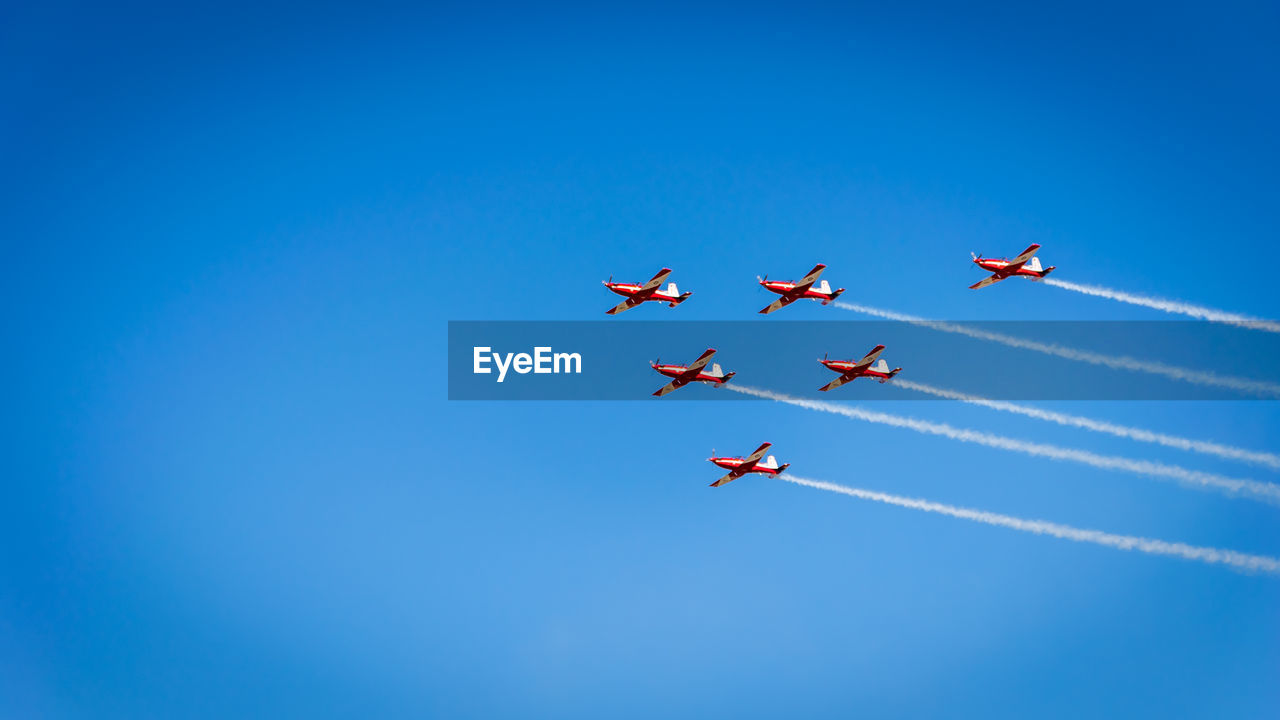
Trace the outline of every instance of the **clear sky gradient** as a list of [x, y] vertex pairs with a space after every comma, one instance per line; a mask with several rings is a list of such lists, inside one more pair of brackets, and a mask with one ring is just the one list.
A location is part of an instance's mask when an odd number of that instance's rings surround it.
[[[1277, 285], [1280, 22], [1275, 6], [1079, 3], [1040, 8], [763, 5], [593, 7], [214, 5], [40, 5], [10, 9], [0, 27], [0, 236], [5, 247], [3, 460], [0, 469], [0, 717], [400, 717], [1271, 717], [1280, 710], [1280, 579], [1016, 533], [752, 477], [712, 491], [709, 452], [746, 453], [766, 439], [800, 475], [1026, 517], [1271, 555], [1280, 554], [1280, 509], [1146, 479], [1021, 456], [763, 402], [447, 402], [447, 320], [598, 320], [615, 301], [601, 279], [646, 279], [663, 264], [694, 297], [675, 311], [649, 304], [615, 320], [750, 320], [772, 297], [754, 284], [756, 274], [797, 278], [820, 260], [849, 301], [956, 320], [1163, 319], [1158, 312], [1015, 280], [975, 293], [968, 251], [1010, 256], [1035, 241], [1060, 277], [1280, 319]], [[1047, 407], [1273, 452], [1280, 443], [1280, 411], [1274, 402], [1064, 403]], [[875, 408], [1032, 439], [1274, 482], [1273, 472], [949, 403], [883, 401]], [[768, 318], [773, 323], [857, 315], [804, 302]], [[664, 359], [695, 358], [701, 347], [660, 349]]]

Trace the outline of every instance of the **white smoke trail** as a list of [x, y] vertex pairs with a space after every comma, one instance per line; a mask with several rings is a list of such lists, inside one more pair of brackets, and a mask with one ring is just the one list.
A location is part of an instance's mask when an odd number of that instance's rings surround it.
[[1244, 449], [1212, 442], [1190, 439], [1065, 413], [1050, 411], [1010, 402], [996, 400], [931, 386], [899, 378], [892, 383], [897, 386], [940, 397], [1056, 423], [1061, 425], [1079, 428], [1137, 441], [1157, 444], [1172, 448], [1212, 455], [1227, 459], [1263, 465], [1275, 470], [1280, 470], [1280, 455]]
[[1067, 359], [1115, 369], [1143, 372], [1195, 384], [1227, 388], [1252, 395], [1280, 398], [1280, 384], [1263, 381], [1219, 375], [1208, 370], [1200, 369], [1192, 370], [1154, 361], [1146, 361], [1124, 356], [1110, 356], [1055, 344], [1024, 339], [960, 324], [937, 321], [841, 301], [832, 303], [839, 308], [886, 319], [908, 323], [936, 330], [999, 343], [1011, 347], [1029, 350]]
[[945, 424], [869, 410], [855, 406], [806, 399], [744, 385], [726, 384], [733, 391], [800, 407], [890, 426], [903, 428], [956, 440], [1050, 459], [1077, 462], [1101, 469], [1122, 471], [1151, 477], [1172, 479], [1193, 487], [1218, 489], [1231, 494], [1247, 495], [1274, 503], [1280, 503], [1280, 485], [1219, 475], [1156, 462], [1102, 455], [1083, 450], [1021, 440]]
[[1231, 313], [1180, 302], [1121, 292], [1097, 286], [1074, 283], [1046, 277], [1042, 282], [1047, 285], [1086, 294], [1150, 308], [1174, 314], [1180, 314], [1203, 320], [1276, 333], [1280, 333], [1280, 323], [1236, 313]]
[[971, 521], [1079, 542], [1085, 542], [1123, 550], [1134, 550], [1149, 554], [1170, 556], [1212, 564], [1221, 564], [1242, 570], [1280, 574], [1280, 559], [1268, 556], [1248, 554], [1230, 550], [1198, 546], [1141, 537], [1113, 534], [1097, 530], [1085, 529], [1039, 520], [1024, 519], [1001, 514], [868, 490], [785, 474], [778, 476], [783, 480], [800, 485], [911, 509], [940, 514]]

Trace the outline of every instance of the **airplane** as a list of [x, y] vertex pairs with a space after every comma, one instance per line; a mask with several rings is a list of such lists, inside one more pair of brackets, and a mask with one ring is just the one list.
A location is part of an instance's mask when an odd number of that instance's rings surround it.
[[974, 263], [985, 270], [994, 274], [972, 285], [969, 289], [979, 289], [1013, 276], [1021, 276], [1028, 277], [1033, 281], [1040, 281], [1057, 267], [1052, 265], [1046, 269], [1042, 269], [1039, 259], [1034, 256], [1041, 246], [1037, 244], [1033, 244], [1012, 260], [985, 258], [971, 252]]
[[713, 363], [708, 372], [703, 369], [716, 353], [715, 348], [708, 348], [695, 362], [688, 366], [672, 364], [662, 365], [659, 359], [650, 364], [657, 372], [675, 379], [652, 394], [659, 397], [678, 389], [691, 382], [703, 382], [712, 384], [717, 386], [725, 383], [737, 373], [733, 372], [725, 373], [718, 363]]
[[758, 279], [759, 283], [768, 290], [783, 296], [758, 312], [762, 314], [769, 314], [799, 299], [821, 299], [823, 306], [834, 300], [845, 290], [842, 288], [832, 291], [827, 281], [823, 279], [815, 288], [815, 283], [827, 266], [818, 263], [800, 282], [778, 281], [769, 281], [766, 276]]
[[869, 377], [878, 378], [881, 384], [885, 383], [901, 371], [901, 366], [890, 371], [887, 364], [882, 358], [876, 362], [878, 356], [885, 349], [885, 345], [878, 345], [859, 361], [828, 360], [825, 355], [819, 362], [830, 370], [842, 374], [819, 390], [826, 391], [836, 388], [858, 377]]
[[693, 293], [687, 292], [680, 295], [676, 283], [670, 282], [665, 290], [657, 289], [671, 272], [671, 268], [662, 268], [656, 275], [643, 285], [628, 283], [613, 283], [611, 278], [603, 283], [610, 291], [628, 298], [605, 313], [612, 315], [630, 309], [646, 301], [666, 302], [673, 308], [687, 299]]
[[713, 457], [708, 458], [709, 461], [722, 468], [730, 470], [728, 474], [710, 484], [710, 487], [718, 487], [749, 473], [758, 473], [775, 476], [780, 474], [789, 467], [790, 463], [779, 465], [774, 456], [770, 455], [761, 462], [765, 452], [771, 447], [771, 443], [765, 442], [750, 455], [745, 458], [733, 457], [715, 457], [713, 452]]

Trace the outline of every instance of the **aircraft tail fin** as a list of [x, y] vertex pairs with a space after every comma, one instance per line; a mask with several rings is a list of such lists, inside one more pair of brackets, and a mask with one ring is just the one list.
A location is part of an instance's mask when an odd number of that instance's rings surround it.
[[1040, 261], [1038, 257], [1033, 257], [1025, 263], [1025, 267], [1029, 270], [1036, 272], [1041, 272], [1042, 269]]
[[779, 467], [775, 455], [768, 455], [764, 460], [759, 463], [759, 467], [766, 469], [776, 469]]

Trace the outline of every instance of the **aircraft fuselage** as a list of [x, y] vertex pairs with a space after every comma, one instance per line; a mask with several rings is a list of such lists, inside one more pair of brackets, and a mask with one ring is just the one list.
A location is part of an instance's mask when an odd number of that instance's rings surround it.
[[[707, 460], [724, 469], [732, 471], [737, 469], [745, 463], [745, 459], [740, 457], [712, 457]], [[783, 471], [788, 465], [784, 465], [777, 468], [764, 467], [760, 463], [756, 463], [750, 470], [744, 471], [750, 473], [758, 473], [768, 475], [776, 475]]]
[[[857, 365], [857, 361], [849, 360], [820, 360], [820, 363], [826, 368], [842, 375], [854, 369]], [[883, 380], [887, 380], [893, 377], [894, 372], [883, 372], [875, 369], [869, 366], [858, 373], [857, 377], [871, 377]]]
[[[797, 286], [797, 282], [762, 280], [758, 283], [768, 290], [780, 295], [786, 295], [792, 293]], [[799, 295], [797, 299], [817, 299], [829, 302], [837, 297], [843, 292], [843, 288], [833, 291], [824, 292], [811, 286]]]
[[[640, 291], [643, 285], [628, 283], [610, 283], [606, 282], [605, 285], [609, 290], [619, 295], [626, 297], [631, 297]], [[656, 290], [644, 300], [672, 303], [681, 299], [679, 295], [672, 295], [660, 290]]]
[[1035, 278], [1040, 278], [1047, 274], [1047, 271], [1030, 269], [1025, 263], [1011, 270], [1009, 269], [1010, 261], [1001, 259], [976, 258], [972, 261], [982, 269], [994, 274], [1002, 279], [1017, 276], [1023, 276]]
[[[653, 369], [666, 376], [676, 378], [680, 376], [688, 370], [688, 366], [671, 364], [660, 364], [652, 363]], [[732, 372], [721, 375], [716, 375], [708, 374], [704, 368], [693, 380], [695, 381], [720, 384], [725, 382], [735, 374]]]

